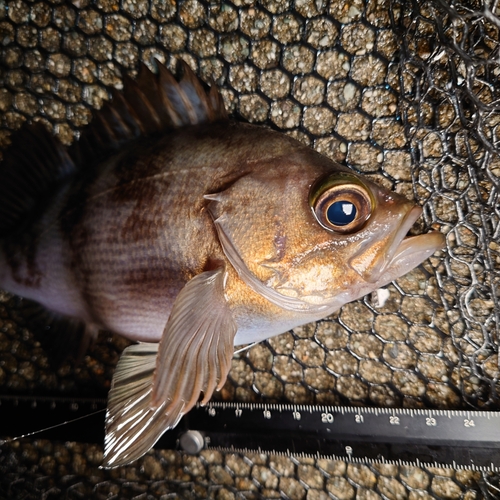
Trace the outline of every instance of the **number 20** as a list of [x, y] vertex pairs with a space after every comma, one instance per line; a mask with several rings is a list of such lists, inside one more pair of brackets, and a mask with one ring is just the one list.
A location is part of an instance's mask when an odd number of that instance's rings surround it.
[[334, 418], [332, 414], [330, 413], [322, 413], [321, 415], [321, 419], [322, 423], [332, 423], [334, 420]]

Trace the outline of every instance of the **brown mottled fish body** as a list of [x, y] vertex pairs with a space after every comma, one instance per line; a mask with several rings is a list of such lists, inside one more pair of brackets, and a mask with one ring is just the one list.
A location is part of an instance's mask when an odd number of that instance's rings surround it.
[[[156, 342], [160, 340], [175, 299], [181, 289], [191, 278], [213, 266], [214, 262], [226, 260], [208, 206], [211, 202], [203, 196], [222, 191], [244, 175], [264, 175], [281, 182], [283, 170], [298, 169], [306, 180], [311, 160], [324, 160], [315, 152], [283, 135], [252, 125], [225, 121], [175, 130], [162, 138], [139, 140], [101, 164], [94, 171], [78, 173], [66, 182], [33, 229], [33, 237], [23, 247], [16, 243], [17, 231], [4, 244], [1, 287], [36, 301], [54, 311], [84, 319], [87, 324], [121, 334], [135, 340]], [[247, 314], [258, 325], [260, 316], [264, 337], [274, 333], [273, 322], [283, 323], [272, 303], [266, 302], [239, 279], [237, 273], [231, 273], [230, 288], [235, 304], [245, 309], [240, 322], [245, 324]], [[308, 175], [313, 179], [318, 173], [317, 164]], [[294, 314], [289, 313], [291, 326], [296, 326]], [[303, 322], [304, 315], [299, 313], [299, 323]], [[249, 312], [253, 301], [256, 311]], [[20, 263], [10, 268], [14, 259]], [[331, 168], [330, 162], [325, 162], [326, 169]], [[243, 337], [239, 343], [246, 343], [248, 339]]]
[[[203, 405], [226, 380], [234, 344], [255, 342], [332, 313], [344, 304], [366, 294], [410, 270], [443, 245], [442, 235], [435, 233], [410, 238], [404, 237], [422, 211], [416, 205], [327, 159], [289, 137], [264, 128], [229, 121], [215, 88], [206, 93], [189, 69], [179, 83], [161, 66], [157, 78], [144, 68], [136, 82], [127, 79], [123, 93], [115, 93], [112, 103], [99, 112], [79, 143], [68, 152], [39, 125], [24, 129], [16, 140], [0, 174], [0, 232], [3, 236], [0, 260], [0, 287], [35, 301], [54, 314], [54, 322], [66, 317], [92, 334], [103, 328], [141, 342], [125, 350], [117, 367], [109, 399], [106, 423], [105, 466], [112, 467], [128, 463], [141, 456], [201, 398]], [[36, 152], [19, 153], [16, 146], [24, 140], [31, 141]], [[27, 192], [26, 201], [17, 204], [17, 188]], [[89, 155], [88, 146], [96, 146], [97, 152]], [[12, 167], [20, 161], [20, 173]]]

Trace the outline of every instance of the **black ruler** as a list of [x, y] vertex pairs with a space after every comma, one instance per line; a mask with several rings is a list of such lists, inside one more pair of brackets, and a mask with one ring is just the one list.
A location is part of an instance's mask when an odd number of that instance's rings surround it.
[[258, 451], [291, 455], [331, 458], [356, 462], [391, 463], [398, 465], [441, 466], [454, 468], [496, 472], [500, 471], [500, 412], [449, 410], [393, 409], [357, 407], [227, 403], [212, 403], [188, 416], [187, 428], [192, 432], [199, 431], [208, 446], [230, 451]]
[[[366, 407], [353, 407], [212, 402], [205, 407], [196, 407], [184, 417], [176, 429], [166, 432], [155, 448], [181, 448], [194, 453], [204, 448], [212, 448], [234, 452], [259, 452], [335, 459], [367, 463], [393, 463], [397, 465], [436, 466], [494, 472], [500, 472], [500, 412], [456, 410], [386, 409]], [[46, 428], [44, 432], [35, 434], [38, 438], [102, 443], [104, 438], [104, 420], [106, 401], [102, 399], [80, 399], [0, 396], [0, 436], [6, 440]]]

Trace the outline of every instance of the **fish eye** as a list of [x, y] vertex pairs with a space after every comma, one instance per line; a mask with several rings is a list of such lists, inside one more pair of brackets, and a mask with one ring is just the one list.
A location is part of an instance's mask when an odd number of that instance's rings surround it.
[[372, 212], [373, 206], [373, 199], [370, 191], [360, 179], [347, 173], [337, 173], [321, 179], [314, 183], [310, 191], [309, 202], [315, 218], [322, 227], [330, 231], [343, 234], [349, 234], [360, 230], [365, 224]]

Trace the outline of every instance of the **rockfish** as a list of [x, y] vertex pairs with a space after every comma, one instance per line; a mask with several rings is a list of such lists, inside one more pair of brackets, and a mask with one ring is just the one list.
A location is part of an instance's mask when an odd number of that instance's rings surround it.
[[104, 467], [125, 465], [145, 454], [166, 430], [172, 427], [201, 399], [203, 405], [223, 386], [229, 372], [234, 345], [260, 341], [306, 323], [318, 320], [411, 270], [444, 245], [444, 236], [437, 232], [411, 237], [405, 236], [422, 212], [413, 202], [324, 157], [286, 135], [261, 127], [229, 120], [220, 94], [214, 85], [208, 92], [185, 63], [179, 82], [160, 64], [156, 75], [143, 66], [136, 81], [125, 77], [124, 87], [94, 117], [75, 144], [67, 149], [40, 124], [25, 126], [14, 137], [0, 169], [0, 288], [34, 301], [47, 312], [47, 322], [93, 336], [105, 329], [139, 342], [124, 350], [115, 372], [107, 408]]

